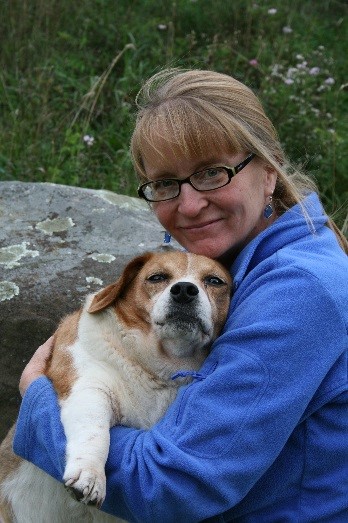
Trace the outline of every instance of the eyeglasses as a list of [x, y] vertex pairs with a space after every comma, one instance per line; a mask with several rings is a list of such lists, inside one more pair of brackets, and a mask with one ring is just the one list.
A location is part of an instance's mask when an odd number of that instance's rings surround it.
[[196, 191], [209, 191], [220, 188], [230, 183], [231, 179], [247, 165], [256, 156], [252, 152], [246, 159], [234, 167], [219, 166], [215, 167], [210, 167], [192, 174], [188, 177], [184, 179], [163, 179], [147, 182], [139, 186], [138, 191], [138, 196], [149, 202], [159, 202], [173, 199], [179, 196], [181, 190], [181, 186], [185, 183], [189, 183]]

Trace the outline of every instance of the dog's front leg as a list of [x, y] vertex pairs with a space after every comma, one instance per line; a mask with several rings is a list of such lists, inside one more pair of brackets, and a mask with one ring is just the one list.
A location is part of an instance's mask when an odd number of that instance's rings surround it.
[[67, 399], [61, 401], [61, 416], [67, 440], [66, 459], [66, 466], [63, 479], [65, 484], [78, 500], [86, 504], [90, 503], [100, 507], [105, 497], [106, 492], [105, 465], [108, 454], [110, 440], [109, 431], [110, 427], [115, 421], [110, 399], [106, 391], [102, 386], [92, 387], [90, 385], [85, 387], [80, 384], [77, 389], [73, 390]]

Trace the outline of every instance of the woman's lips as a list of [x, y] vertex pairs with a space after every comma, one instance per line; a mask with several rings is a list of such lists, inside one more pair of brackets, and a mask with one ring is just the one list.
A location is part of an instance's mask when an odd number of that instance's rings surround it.
[[206, 222], [201, 223], [192, 225], [185, 225], [177, 227], [177, 228], [189, 233], [195, 234], [196, 233], [201, 233], [209, 230], [214, 228], [217, 224], [221, 222], [221, 218], [218, 219], [210, 220]]

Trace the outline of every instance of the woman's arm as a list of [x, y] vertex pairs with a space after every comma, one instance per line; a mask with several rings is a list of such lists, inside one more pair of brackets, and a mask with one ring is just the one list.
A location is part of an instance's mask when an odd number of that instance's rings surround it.
[[53, 336], [51, 336], [45, 343], [38, 348], [26, 366], [21, 376], [19, 384], [19, 388], [21, 396], [23, 397], [27, 389], [33, 381], [44, 374], [46, 369], [49, 358], [50, 358], [53, 346]]
[[[14, 440], [14, 451], [19, 455], [25, 459], [32, 462], [52, 476], [61, 482], [65, 463], [65, 451], [66, 441], [62, 424], [60, 418], [60, 412], [58, 404], [57, 397], [50, 380], [44, 376], [40, 375], [33, 382], [32, 380], [39, 370], [31, 372], [30, 367], [25, 371], [28, 375], [31, 374], [30, 382], [23, 398], [16, 426], [16, 430]], [[33, 365], [37, 365], [38, 360], [34, 361]], [[21, 380], [22, 384], [26, 382]]]

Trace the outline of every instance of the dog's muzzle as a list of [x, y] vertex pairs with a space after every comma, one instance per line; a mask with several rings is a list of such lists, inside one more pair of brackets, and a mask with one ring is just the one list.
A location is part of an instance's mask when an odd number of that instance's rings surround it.
[[200, 350], [203, 356], [203, 350], [211, 340], [213, 329], [213, 325], [211, 309], [208, 297], [204, 291], [196, 284], [191, 281], [176, 281], [161, 294], [154, 307], [152, 319], [155, 327], [155, 331], [160, 340], [165, 351], [172, 356], [181, 358], [186, 357], [192, 357], [196, 350]]
[[169, 291], [170, 292], [171, 304], [167, 312], [166, 322], [170, 323], [175, 322], [171, 327], [186, 333], [189, 332], [194, 333], [197, 329], [206, 334], [207, 332], [207, 327], [202, 310], [199, 298], [199, 290], [198, 286], [191, 282], [185, 281], [179, 281], [172, 286]]

